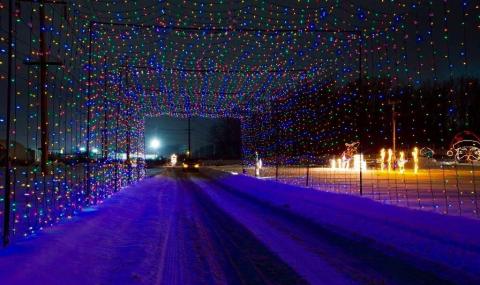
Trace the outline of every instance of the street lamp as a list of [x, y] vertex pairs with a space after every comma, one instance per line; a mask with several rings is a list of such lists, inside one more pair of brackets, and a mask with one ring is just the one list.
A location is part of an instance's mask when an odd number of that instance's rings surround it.
[[155, 153], [158, 157], [158, 153], [156, 153], [159, 148], [160, 148], [161, 144], [160, 140], [157, 138], [153, 138], [150, 142], [150, 148], [155, 151]]

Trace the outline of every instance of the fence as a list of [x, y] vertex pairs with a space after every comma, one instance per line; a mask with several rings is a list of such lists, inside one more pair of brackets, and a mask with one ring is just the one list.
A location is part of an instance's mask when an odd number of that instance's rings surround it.
[[[113, 162], [111, 163], [85, 163], [72, 165], [64, 164], [53, 165], [48, 175], [43, 176], [39, 168], [34, 166], [15, 167], [10, 171], [11, 183], [11, 203], [9, 235], [10, 240], [32, 235], [45, 228], [63, 219], [69, 219], [86, 207], [100, 203], [122, 188], [140, 179], [145, 173], [142, 165], [134, 166]], [[0, 232], [4, 236], [4, 206], [5, 193], [2, 184], [0, 195], [0, 221], [2, 225]], [[1, 168], [1, 180], [6, 172]]]
[[[271, 166], [263, 167], [260, 172], [260, 178], [275, 180], [280, 182], [325, 191], [366, 197], [383, 203], [390, 204], [451, 215], [456, 215], [480, 218], [479, 206], [480, 165], [472, 163], [466, 164], [455, 163], [440, 163], [436, 165], [428, 165], [415, 173], [411, 170], [406, 170], [402, 173], [398, 171], [391, 171], [372, 168], [362, 171], [361, 176], [359, 170], [347, 169], [333, 169], [327, 166], [312, 165], [306, 166]], [[220, 169], [242, 173], [242, 166], [221, 167]], [[244, 167], [246, 175], [255, 176], [255, 167]]]

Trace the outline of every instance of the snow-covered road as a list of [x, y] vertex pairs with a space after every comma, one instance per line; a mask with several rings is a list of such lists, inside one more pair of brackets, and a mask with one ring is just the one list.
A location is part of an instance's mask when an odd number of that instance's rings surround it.
[[304, 284], [480, 284], [480, 262], [479, 221], [456, 217], [448, 217], [378, 204], [367, 199], [303, 189], [248, 177], [227, 175], [219, 172], [206, 170], [199, 174], [187, 174], [168, 168], [162, 174], [144, 181], [117, 194], [98, 207], [87, 210], [74, 219], [48, 229], [36, 237], [19, 242], [0, 252], [0, 284]]
[[75, 219], [46, 230], [39, 236], [26, 241], [22, 241], [0, 252], [0, 284], [147, 284], [303, 284], [304, 280], [256, 239], [250, 232], [220, 210], [192, 180], [189, 175], [174, 171], [169, 171], [162, 176], [147, 180], [118, 194], [96, 209], [89, 209]]

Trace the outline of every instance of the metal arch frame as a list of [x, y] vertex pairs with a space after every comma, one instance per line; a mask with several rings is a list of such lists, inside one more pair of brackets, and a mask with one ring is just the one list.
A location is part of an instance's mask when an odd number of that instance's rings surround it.
[[[88, 81], [87, 100], [91, 101], [91, 87], [92, 51], [92, 33], [93, 27], [98, 25], [130, 27], [144, 29], [157, 29], [172, 30], [188, 32], [197, 32], [201, 31], [213, 33], [238, 32], [243, 33], [266, 33], [270, 34], [303, 32], [308, 33], [350, 34], [355, 35], [358, 41], [358, 87], [359, 97], [363, 96], [363, 36], [362, 32], [358, 30], [312, 29], [260, 29], [238, 28], [218, 28], [186, 27], [171, 25], [164, 26], [151, 24], [120, 23], [116, 22], [91, 21], [89, 23], [89, 60]], [[90, 108], [89, 106], [87, 120], [87, 149], [89, 144], [90, 124]], [[362, 170], [360, 167], [359, 176], [360, 185], [359, 194], [363, 196], [363, 175]], [[187, 72], [196, 72], [195, 70], [184, 70]], [[204, 72], [207, 70], [198, 70], [197, 72]], [[360, 154], [362, 153], [360, 144], [359, 149]], [[357, 140], [361, 143], [361, 137]]]

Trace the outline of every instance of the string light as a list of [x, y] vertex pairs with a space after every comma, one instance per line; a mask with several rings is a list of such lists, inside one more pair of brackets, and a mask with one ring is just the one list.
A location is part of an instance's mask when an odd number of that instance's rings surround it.
[[[44, 180], [37, 165], [21, 168], [20, 154], [15, 153], [13, 175], [18, 179], [12, 183], [13, 192], [26, 194], [13, 208], [16, 233], [28, 235], [65, 217], [70, 217], [93, 201], [101, 202], [141, 173], [117, 161], [129, 155], [133, 161], [145, 154], [144, 117], [163, 115], [177, 116], [235, 117], [241, 120], [243, 156], [246, 163], [255, 164], [255, 151], [261, 156], [264, 164], [327, 163], [332, 154], [340, 154], [347, 142], [360, 141], [363, 153], [377, 154], [381, 146], [389, 145], [390, 114], [385, 105], [389, 99], [402, 99], [398, 107], [398, 144], [403, 150], [415, 145], [427, 146], [439, 153], [448, 148], [448, 143], [457, 132], [466, 129], [480, 129], [480, 122], [475, 115], [480, 89], [478, 74], [480, 60], [474, 51], [480, 40], [479, 6], [468, 1], [442, 1], [441, 6], [435, 1], [377, 1], [374, 6], [358, 1], [298, 1], [295, 6], [271, 1], [241, 1], [225, 3], [190, 1], [121, 1], [121, 6], [99, 0], [95, 1], [69, 1], [64, 9], [46, 4], [45, 28], [49, 59], [62, 61], [62, 66], [49, 67], [47, 77], [49, 132], [51, 156], [50, 171]], [[15, 75], [12, 133], [13, 140], [33, 151], [33, 160], [38, 160], [40, 144], [39, 67], [23, 63], [37, 61], [39, 54], [38, 4], [22, 3], [15, 10], [15, 54], [13, 71]], [[84, 164], [69, 165], [69, 158], [88, 156], [86, 146], [103, 161], [94, 164], [87, 175]], [[7, 30], [0, 32], [0, 81], [6, 83], [6, 62]], [[382, 170], [392, 171], [394, 165], [392, 149], [380, 154]], [[346, 156], [330, 162], [332, 168], [351, 168]], [[1, 16], [6, 16], [6, 5], [0, 4]], [[87, 184], [91, 187], [90, 197], [86, 197]], [[0, 123], [3, 128], [5, 118], [1, 116]]]

